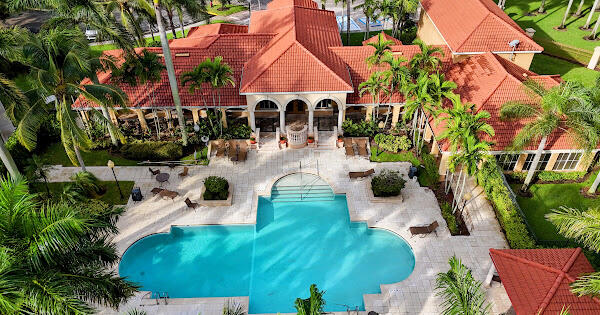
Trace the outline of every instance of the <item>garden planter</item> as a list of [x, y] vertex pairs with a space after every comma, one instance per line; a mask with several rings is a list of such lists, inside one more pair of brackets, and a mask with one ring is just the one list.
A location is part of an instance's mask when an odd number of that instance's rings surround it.
[[250, 144], [256, 144], [256, 140], [250, 140]]
[[310, 144], [314, 143], [314, 139], [307, 139], [307, 142]]
[[204, 185], [202, 185], [200, 193], [200, 197], [198, 201], [198, 204], [209, 207], [228, 206], [232, 206], [233, 186], [230, 182], [229, 184], [228, 194], [228, 198], [224, 200], [205, 200], [204, 197], [204, 193], [206, 189]]
[[385, 197], [375, 197], [371, 186], [371, 181], [368, 177], [366, 180], [366, 185], [367, 195], [370, 202], [377, 203], [400, 203], [403, 201], [402, 192], [397, 196]]

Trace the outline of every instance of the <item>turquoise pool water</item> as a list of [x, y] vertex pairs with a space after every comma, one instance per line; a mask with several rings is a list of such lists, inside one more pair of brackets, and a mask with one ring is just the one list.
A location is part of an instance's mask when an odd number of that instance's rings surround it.
[[415, 260], [412, 250], [403, 239], [388, 231], [367, 228], [366, 224], [350, 222], [345, 195], [337, 195], [330, 201], [288, 202], [273, 202], [268, 198], [259, 197], [256, 226], [214, 226], [172, 227], [170, 234], [157, 234], [141, 239], [129, 248], [123, 256], [119, 268], [119, 274], [141, 285], [143, 290], [168, 293], [171, 298], [200, 297], [250, 296], [250, 313], [295, 312], [294, 301], [297, 297], [307, 297], [310, 284], [316, 283], [321, 290], [325, 290], [326, 311], [346, 311], [346, 305], [364, 310], [363, 294], [380, 293], [379, 284], [398, 282], [408, 277], [414, 268]]

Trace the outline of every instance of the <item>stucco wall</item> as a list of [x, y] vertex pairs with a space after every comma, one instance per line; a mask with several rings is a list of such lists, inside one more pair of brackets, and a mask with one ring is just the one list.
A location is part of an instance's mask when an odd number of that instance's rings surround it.
[[421, 39], [424, 42], [429, 45], [447, 45], [440, 33], [438, 32], [430, 18], [423, 9], [418, 23], [417, 38]]
[[324, 99], [331, 99], [337, 103], [341, 108], [345, 107], [347, 93], [333, 93], [329, 94], [323, 93], [312, 93], [310, 94], [284, 94], [254, 95], [246, 95], [247, 102], [249, 110], [254, 110], [256, 104], [262, 100], [266, 100], [267, 99], [272, 101], [282, 108], [284, 108], [290, 102], [298, 99], [303, 101], [314, 108], [318, 102]]
[[516, 64], [525, 69], [529, 69], [530, 66], [533, 58], [535, 54], [533, 53], [516, 53], [514, 56], [514, 60], [511, 60], [511, 54], [510, 53], [506, 54], [496, 54], [506, 59], [511, 61]]

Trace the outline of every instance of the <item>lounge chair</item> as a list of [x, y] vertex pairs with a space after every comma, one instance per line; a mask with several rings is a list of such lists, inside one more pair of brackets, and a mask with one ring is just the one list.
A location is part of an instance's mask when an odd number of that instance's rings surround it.
[[160, 170], [158, 169], [154, 170], [151, 168], [149, 168], [149, 170], [153, 176], [159, 174], [160, 172]]
[[244, 162], [247, 158], [247, 152], [248, 149], [246, 144], [242, 144], [244, 145], [240, 145], [240, 149], [238, 153], [238, 161]]
[[165, 189], [161, 188], [156, 187], [152, 189], [151, 192], [154, 195], [158, 194], [164, 190]]
[[368, 156], [367, 143], [368, 142], [364, 139], [357, 139], [356, 142], [358, 150], [358, 155], [361, 156]]
[[436, 230], [439, 225], [437, 221], [433, 221], [432, 223], [428, 225], [414, 226], [409, 228], [410, 234], [411, 232], [411, 237], [415, 235], [423, 235], [420, 237], [424, 237], [432, 232], [434, 232], [437, 237], [437, 232]]
[[216, 141], [215, 144], [217, 147], [216, 157], [224, 157], [225, 155], [225, 145], [224, 141], [220, 140], [222, 141]]
[[188, 175], [189, 168], [188, 167], [184, 167], [183, 171], [177, 175], [180, 177], [184, 177]]
[[197, 203], [193, 202], [188, 198], [185, 199], [185, 204], [186, 204], [188, 208], [194, 209], [198, 207], [200, 205]]
[[344, 143], [345, 153], [347, 157], [350, 156], [350, 157], [355, 156], [355, 154], [352, 139], [350, 138], [344, 138]]
[[165, 189], [160, 192], [159, 193], [159, 197], [160, 195], [163, 199], [165, 197], [173, 199], [177, 197], [179, 195], [178, 192], [172, 191]]
[[348, 173], [350, 178], [353, 179], [361, 178], [366, 177], [371, 175], [375, 173], [374, 169], [372, 169], [362, 172], [350, 172]]

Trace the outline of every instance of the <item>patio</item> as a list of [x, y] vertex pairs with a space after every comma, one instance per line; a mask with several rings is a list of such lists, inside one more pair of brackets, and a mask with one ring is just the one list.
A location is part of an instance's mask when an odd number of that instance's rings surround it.
[[[416, 265], [410, 277], [398, 283], [381, 285], [381, 294], [364, 295], [366, 311], [391, 314], [439, 314], [441, 301], [434, 294], [436, 273], [448, 271], [448, 258], [454, 255], [462, 259], [464, 264], [471, 268], [476, 279], [483, 281], [492, 263], [488, 252], [490, 248], [508, 248], [492, 210], [481, 195], [469, 204], [473, 210], [470, 214], [473, 229], [470, 236], [451, 236], [442, 217], [435, 197], [429, 189], [409, 180], [402, 192], [404, 201], [398, 204], [377, 204], [368, 201], [367, 180], [349, 180], [348, 171], [362, 171], [372, 168], [378, 171], [384, 168], [399, 170], [406, 179], [410, 163], [372, 163], [365, 159], [357, 158], [346, 159], [343, 149], [325, 150], [306, 148], [301, 150], [249, 151], [247, 162], [234, 164], [224, 159], [213, 159], [209, 166], [195, 166], [190, 168], [190, 175], [183, 178], [176, 176], [181, 170], [160, 167], [161, 172], [171, 173], [169, 183], [165, 183], [164, 188], [179, 192], [180, 196], [172, 200], [164, 200], [152, 196], [150, 190], [159, 185], [146, 167], [115, 167], [118, 179], [134, 180], [141, 189], [145, 199], [136, 203], [129, 201], [126, 212], [119, 221], [120, 233], [115, 238], [117, 249], [121, 254], [133, 243], [140, 238], [153, 233], [168, 232], [171, 225], [224, 224], [253, 224], [256, 219], [256, 208], [257, 196], [269, 190], [273, 182], [281, 176], [299, 171], [301, 162], [303, 172], [317, 173], [332, 185], [336, 193], [347, 193], [350, 215], [353, 221], [366, 221], [370, 227], [389, 229], [406, 239], [415, 253]], [[221, 314], [224, 298], [196, 299], [170, 299], [167, 305], [143, 298], [145, 293], [141, 292], [120, 310], [126, 311], [134, 307], [142, 308], [153, 314]], [[198, 201], [203, 178], [212, 175], [225, 177], [234, 187], [233, 206], [224, 207], [188, 209], [183, 201], [188, 197], [193, 201]], [[510, 308], [510, 302], [502, 286], [497, 284], [488, 291], [489, 301], [493, 303], [493, 314], [503, 313]], [[407, 227], [431, 222], [436, 219], [440, 224], [437, 237], [431, 235], [424, 238], [410, 237]], [[55, 167], [49, 177], [56, 181], [65, 180], [79, 168]], [[87, 167], [102, 180], [112, 180], [112, 174], [107, 167]], [[108, 309], [102, 314], [112, 314]]]

